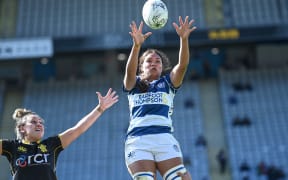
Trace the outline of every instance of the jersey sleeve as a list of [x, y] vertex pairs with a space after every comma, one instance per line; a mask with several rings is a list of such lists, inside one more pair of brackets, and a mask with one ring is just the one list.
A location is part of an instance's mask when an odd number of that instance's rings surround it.
[[6, 157], [7, 157], [7, 158], [9, 162], [11, 161], [13, 157], [11, 156], [14, 154], [15, 148], [15, 140], [8, 140], [4, 139], [0, 141], [2, 141], [2, 155]]
[[63, 149], [61, 141], [59, 135], [51, 137], [50, 137], [45, 140], [49, 148], [56, 154], [56, 159], [57, 157], [62, 150], [63, 152]]
[[135, 85], [130, 91], [125, 88], [124, 83], [122, 86], [122, 90], [124, 93], [128, 93], [132, 92], [136, 90], [136, 87], [140, 80], [141, 80], [139, 76], [136, 76], [136, 80]]
[[175, 95], [176, 93], [181, 86], [181, 85], [178, 87], [177, 88], [175, 87], [174, 86], [172, 83], [170, 76], [170, 74], [165, 74], [167, 75], [163, 76], [165, 80], [168, 84], [170, 89], [172, 90]]

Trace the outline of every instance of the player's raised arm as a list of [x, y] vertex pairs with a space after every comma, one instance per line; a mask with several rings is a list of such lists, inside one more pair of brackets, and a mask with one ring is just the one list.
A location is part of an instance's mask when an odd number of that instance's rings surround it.
[[67, 130], [60, 134], [60, 137], [63, 148], [65, 148], [82, 134], [89, 128], [93, 125], [93, 124], [101, 115], [105, 110], [109, 108], [113, 105], [118, 101], [118, 96], [115, 91], [114, 91], [110, 88], [105, 96], [103, 97], [100, 92], [96, 92], [98, 97], [99, 104], [88, 114], [81, 119], [75, 126]]
[[131, 90], [134, 86], [136, 82], [136, 78], [138, 63], [138, 58], [141, 47], [144, 42], [152, 33], [151, 32], [147, 32], [146, 34], [142, 34], [143, 22], [141, 22], [138, 28], [136, 24], [134, 21], [130, 24], [131, 32], [129, 32], [133, 40], [133, 44], [126, 66], [124, 78], [123, 83], [126, 90]]
[[177, 65], [172, 69], [170, 76], [172, 82], [175, 87], [179, 87], [181, 85], [185, 75], [187, 67], [189, 63], [190, 54], [189, 51], [189, 39], [190, 33], [196, 29], [195, 25], [194, 27], [193, 24], [194, 20], [189, 20], [189, 18], [190, 17], [186, 16], [184, 21], [183, 21], [181, 16], [179, 16], [179, 25], [175, 23], [173, 23], [173, 25], [180, 39], [179, 58]]

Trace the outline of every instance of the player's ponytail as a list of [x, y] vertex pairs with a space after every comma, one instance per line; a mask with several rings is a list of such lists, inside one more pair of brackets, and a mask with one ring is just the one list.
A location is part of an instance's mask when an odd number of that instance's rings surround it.
[[143, 93], [147, 92], [149, 88], [149, 84], [148, 81], [144, 80], [141, 80], [136, 83], [136, 88], [138, 88], [139, 89], [141, 93]]

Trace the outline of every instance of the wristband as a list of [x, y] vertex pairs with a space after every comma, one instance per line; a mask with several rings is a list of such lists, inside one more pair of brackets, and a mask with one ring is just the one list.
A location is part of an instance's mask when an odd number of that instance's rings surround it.
[[96, 108], [97, 111], [102, 114], [104, 111], [100, 106], [99, 104]]

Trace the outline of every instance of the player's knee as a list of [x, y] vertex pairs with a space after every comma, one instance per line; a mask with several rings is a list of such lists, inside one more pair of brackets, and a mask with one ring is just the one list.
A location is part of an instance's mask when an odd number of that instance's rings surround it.
[[139, 173], [135, 173], [133, 176], [133, 180], [154, 180], [154, 174], [151, 172], [137, 172]]
[[184, 177], [187, 172], [186, 167], [185, 169], [184, 165], [179, 165], [170, 169], [165, 173], [163, 177], [164, 179], [165, 180], [181, 180], [185, 179]]

